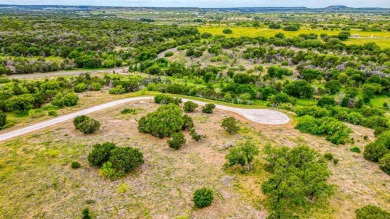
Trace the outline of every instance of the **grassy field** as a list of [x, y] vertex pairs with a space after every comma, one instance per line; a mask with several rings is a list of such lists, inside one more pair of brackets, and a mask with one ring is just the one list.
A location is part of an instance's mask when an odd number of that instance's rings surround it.
[[[208, 32], [214, 35], [224, 35], [230, 37], [241, 37], [245, 36], [250, 37], [262, 36], [267, 37], [272, 37], [276, 34], [281, 32], [288, 37], [298, 36], [300, 34], [305, 34], [314, 33], [318, 34], [325, 33], [329, 35], [336, 35], [342, 31], [338, 30], [333, 31], [329, 30], [308, 30], [302, 29], [298, 31], [287, 31], [271, 29], [260, 28], [246, 27], [219, 27], [207, 26], [198, 27], [199, 32]], [[351, 30], [351, 35], [358, 34], [363, 38], [358, 38], [350, 39], [344, 43], [349, 44], [363, 44], [369, 42], [373, 42], [377, 43], [380, 47], [386, 48], [390, 47], [390, 32], [367, 32], [356, 30]], [[223, 34], [223, 30], [227, 28], [232, 30], [234, 34]], [[378, 37], [376, 38], [366, 38], [368, 37]]]
[[[254, 172], [249, 174], [241, 174], [237, 172], [226, 172], [222, 169], [227, 151], [223, 145], [249, 140], [256, 143], [261, 151], [266, 143], [292, 147], [302, 144], [308, 144], [322, 153], [331, 152], [341, 161], [336, 165], [329, 163], [332, 176], [329, 181], [337, 187], [335, 195], [330, 198], [329, 203], [320, 203], [323, 207], [319, 206], [310, 211], [302, 211], [302, 218], [354, 218], [355, 209], [367, 204], [375, 204], [389, 210], [388, 202], [390, 198], [389, 177], [378, 169], [377, 164], [366, 161], [361, 155], [350, 151], [351, 145], [336, 146], [328, 142], [323, 138], [301, 133], [295, 129], [293, 123], [280, 126], [258, 125], [241, 118], [241, 131], [236, 135], [227, 135], [220, 125], [222, 119], [233, 114], [224, 111], [216, 110], [214, 114], [209, 115], [201, 114], [200, 109], [190, 114], [194, 119], [195, 125], [199, 133], [208, 135], [206, 139], [200, 142], [194, 142], [186, 132], [187, 143], [180, 151], [171, 150], [166, 144], [166, 139], [159, 139], [146, 134], [140, 134], [137, 130], [137, 121], [142, 116], [156, 109], [157, 105], [148, 101], [131, 103], [91, 114], [102, 123], [101, 130], [92, 135], [85, 135], [75, 131], [71, 121], [67, 122], [14, 139], [0, 143], [0, 218], [80, 218], [82, 209], [89, 207], [95, 216], [102, 218], [234, 218], [264, 218], [266, 198], [261, 192], [260, 186], [270, 175], [264, 168], [263, 152], [257, 158]], [[145, 165], [117, 181], [104, 180], [99, 174], [99, 169], [88, 166], [87, 157], [94, 143], [110, 141], [120, 146], [132, 146], [140, 149], [145, 157]], [[202, 186], [212, 187], [216, 195], [212, 206], [201, 210], [194, 209], [191, 199], [193, 191]], [[352, 125], [354, 132], [351, 136], [355, 139], [355, 145], [361, 148], [374, 138], [372, 130]], [[137, 108], [137, 115], [119, 113], [124, 108]], [[80, 161], [82, 168], [74, 170], [69, 166], [72, 161]], [[101, 95], [95, 96], [88, 92], [91, 101], [105, 97]], [[369, 136], [366, 141], [363, 136]]]

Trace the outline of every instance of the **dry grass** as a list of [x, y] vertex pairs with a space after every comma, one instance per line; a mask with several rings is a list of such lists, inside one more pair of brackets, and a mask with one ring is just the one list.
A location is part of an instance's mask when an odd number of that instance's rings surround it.
[[[259, 186], [271, 175], [262, 168], [265, 161], [261, 159], [257, 162], [255, 172], [238, 176], [230, 182], [231, 175], [223, 171], [224, 157], [227, 152], [222, 146], [230, 142], [237, 142], [249, 139], [259, 144], [260, 149], [267, 143], [278, 145], [294, 146], [306, 143], [323, 153], [332, 152], [340, 161], [338, 165], [329, 164], [333, 175], [329, 181], [338, 187], [335, 195], [330, 198], [330, 207], [321, 207], [307, 213], [305, 217], [318, 218], [353, 218], [355, 209], [366, 204], [376, 204], [389, 210], [390, 189], [388, 186], [390, 177], [378, 169], [378, 165], [364, 160], [361, 155], [349, 151], [351, 145], [335, 146], [321, 138], [301, 133], [293, 128], [293, 124], [281, 126], [271, 126], [254, 124], [242, 119], [242, 129], [238, 135], [227, 135], [220, 126], [220, 121], [231, 113], [218, 111], [211, 115], [202, 114], [198, 111], [191, 114], [199, 133], [207, 134], [208, 138], [199, 143], [192, 141], [186, 132], [187, 143], [181, 150], [175, 151], [166, 146], [166, 139], [158, 139], [146, 134], [140, 134], [137, 130], [137, 119], [158, 107], [154, 104], [137, 102], [95, 113], [90, 115], [103, 123], [99, 133], [87, 136], [75, 131], [70, 121], [17, 139], [1, 143], [0, 152], [0, 218], [78, 218], [85, 207], [89, 207], [93, 213], [101, 218], [173, 218], [181, 216], [191, 218], [264, 218], [266, 214], [264, 208], [264, 197]], [[118, 146], [132, 146], [140, 149], [145, 157], [145, 165], [117, 181], [108, 181], [101, 177], [97, 168], [88, 167], [87, 156], [94, 144], [107, 141], [115, 142]], [[199, 210], [194, 209], [191, 199], [194, 190], [204, 186], [215, 188], [215, 200], [210, 207]], [[369, 141], [374, 138], [371, 130], [354, 126], [355, 145], [361, 148], [368, 142], [363, 139], [363, 135], [369, 136]], [[123, 115], [119, 112], [125, 108], [139, 108], [137, 115]], [[82, 168], [74, 170], [70, 168], [71, 161], [80, 161]]]

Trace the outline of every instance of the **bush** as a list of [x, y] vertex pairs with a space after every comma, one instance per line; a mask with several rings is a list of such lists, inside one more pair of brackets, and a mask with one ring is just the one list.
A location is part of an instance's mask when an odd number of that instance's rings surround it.
[[112, 163], [108, 161], [109, 162], [104, 163], [101, 168], [100, 171], [100, 175], [106, 178], [113, 180], [117, 179], [123, 175], [124, 174], [115, 170]]
[[213, 104], [207, 104], [202, 108], [202, 112], [204, 113], [211, 114], [213, 113], [213, 108], [214, 110], [216, 106]]
[[92, 91], [97, 91], [101, 90], [102, 87], [100, 83], [92, 83], [91, 86], [90, 85]]
[[230, 29], [224, 29], [223, 32], [225, 34], [231, 34], [234, 32]]
[[90, 212], [88, 208], [85, 208], [82, 212], [82, 219], [92, 219], [91, 214], [90, 216]]
[[71, 164], [71, 168], [73, 169], [77, 169], [81, 167], [79, 166], [81, 166], [79, 162], [72, 162]]
[[194, 203], [196, 208], [201, 208], [205, 207], [210, 206], [213, 200], [214, 199], [212, 190], [204, 187], [205, 188], [197, 189], [194, 193], [193, 197], [193, 201]]
[[116, 146], [114, 143], [106, 142], [102, 144], [97, 144], [93, 145], [93, 149], [91, 153], [88, 155], [88, 159], [89, 163], [93, 166], [101, 166], [109, 160], [111, 153], [112, 150], [116, 148]]
[[228, 117], [224, 119], [223, 120], [221, 126], [222, 127], [226, 130], [225, 131], [231, 134], [234, 134], [238, 132], [239, 130], [238, 121], [233, 117]]
[[185, 144], [186, 140], [183, 134], [181, 133], [176, 133], [172, 134], [172, 139], [170, 140], [168, 140], [169, 147], [170, 147], [177, 150], [180, 149], [183, 144]]
[[130, 147], [117, 147], [110, 152], [109, 162], [111, 162], [114, 169], [119, 172], [121, 173], [125, 173], [130, 171], [134, 169], [144, 163], [143, 155], [138, 149]]
[[182, 130], [190, 130], [195, 127], [194, 126], [193, 120], [190, 116], [186, 115], [183, 115], [183, 121], [184, 121], [183, 123]]
[[73, 106], [77, 105], [79, 99], [77, 95], [73, 93], [68, 93], [64, 94], [60, 93], [56, 95], [51, 102], [52, 105], [61, 108], [65, 106]]
[[163, 94], [159, 94], [154, 97], [154, 102], [160, 104], [172, 104], [170, 103], [178, 105], [182, 102], [180, 98], [176, 98]]
[[390, 217], [390, 212], [388, 212], [384, 210], [377, 206], [371, 205], [367, 205], [363, 207], [358, 209], [355, 211], [356, 215], [356, 219], [389, 219]]
[[380, 158], [382, 158], [385, 154], [389, 153], [389, 150], [383, 145], [375, 142], [367, 145], [365, 147], [363, 155], [365, 159], [376, 162], [378, 162]]
[[84, 83], [80, 83], [74, 86], [74, 92], [79, 93], [86, 91], [88, 87], [88, 85]]
[[199, 141], [205, 137], [206, 136], [201, 135], [196, 132], [195, 128], [191, 128], [193, 129], [189, 129], [191, 130], [189, 131], [191, 136], [193, 140], [198, 141]]
[[361, 151], [359, 147], [352, 147], [350, 150], [353, 152], [357, 153], [361, 153]]
[[6, 118], [7, 118], [6, 114], [2, 113], [0, 113], [0, 128], [3, 128], [6, 124]]
[[121, 113], [122, 114], [136, 114], [136, 109], [132, 109], [126, 108], [122, 110]]
[[233, 166], [237, 164], [241, 165], [242, 166], [248, 165], [248, 170], [251, 170], [252, 168], [251, 164], [255, 156], [259, 154], [259, 151], [257, 147], [252, 143], [248, 141], [247, 142], [239, 144], [235, 147], [231, 149], [227, 155], [225, 157], [228, 161], [227, 165], [229, 166]]
[[184, 121], [182, 114], [183, 113], [179, 106], [173, 104], [169, 104], [165, 105], [159, 107], [156, 111], [148, 114], [140, 119], [138, 123], [138, 129], [140, 132], [149, 133], [154, 136], [161, 138], [168, 137], [177, 132], [183, 129]]
[[109, 94], [121, 94], [125, 93], [125, 88], [122, 87], [122, 85], [119, 85], [114, 88], [112, 88], [109, 90]]
[[385, 172], [390, 175], [390, 153], [387, 153], [387, 154], [380, 158], [379, 161], [379, 165], [380, 169], [384, 171]]
[[325, 135], [327, 140], [335, 144], [344, 144], [349, 141], [349, 135], [352, 131], [350, 128], [341, 122], [333, 118], [329, 117], [325, 117], [318, 119], [311, 116], [305, 115], [307, 116], [300, 117], [298, 122], [295, 128], [299, 129], [302, 133], [309, 133], [315, 135]]
[[73, 120], [76, 130], [78, 130], [85, 134], [91, 134], [96, 132], [100, 127], [100, 122], [94, 119], [92, 119], [86, 116], [78, 116]]
[[199, 105], [191, 101], [188, 101], [184, 103], [184, 108], [183, 106], [184, 112], [194, 112], [194, 111], [198, 106]]
[[58, 115], [58, 114], [55, 110], [52, 110], [48, 111], [48, 113], [49, 116], [57, 117]]
[[325, 153], [324, 156], [327, 160], [333, 160], [334, 157], [332, 153]]

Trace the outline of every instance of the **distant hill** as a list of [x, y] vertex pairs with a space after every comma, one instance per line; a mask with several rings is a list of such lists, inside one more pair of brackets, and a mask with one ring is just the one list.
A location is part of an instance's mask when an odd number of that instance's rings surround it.
[[122, 10], [153, 10], [160, 11], [158, 10], [171, 11], [210, 11], [233, 12], [243, 13], [258, 12], [323, 12], [358, 12], [365, 13], [363, 12], [376, 13], [390, 13], [390, 8], [380, 8], [376, 7], [368, 8], [355, 8], [339, 5], [330, 6], [323, 8], [292, 7], [244, 7], [222, 8], [207, 8], [185, 7], [121, 7], [99, 6], [76, 6], [54, 5], [20, 5], [0, 4], [0, 10], [42, 10], [47, 10], [80, 11], [105, 10], [115, 9]]

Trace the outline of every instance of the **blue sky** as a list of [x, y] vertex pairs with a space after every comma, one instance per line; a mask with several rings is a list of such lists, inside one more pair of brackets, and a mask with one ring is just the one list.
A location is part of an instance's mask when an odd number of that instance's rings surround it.
[[303, 6], [315, 8], [320, 7], [325, 7], [331, 5], [344, 5], [354, 7], [381, 7], [390, 8], [390, 0], [317, 0], [271, 0], [273, 1], [265, 0], [190, 0], [128, 0], [54, 0], [0, 0], [0, 4], [23, 4], [32, 5], [36, 4], [43, 5], [86, 5], [109, 6], [145, 6], [168, 7], [257, 7], [282, 6], [286, 7], [295, 6]]

